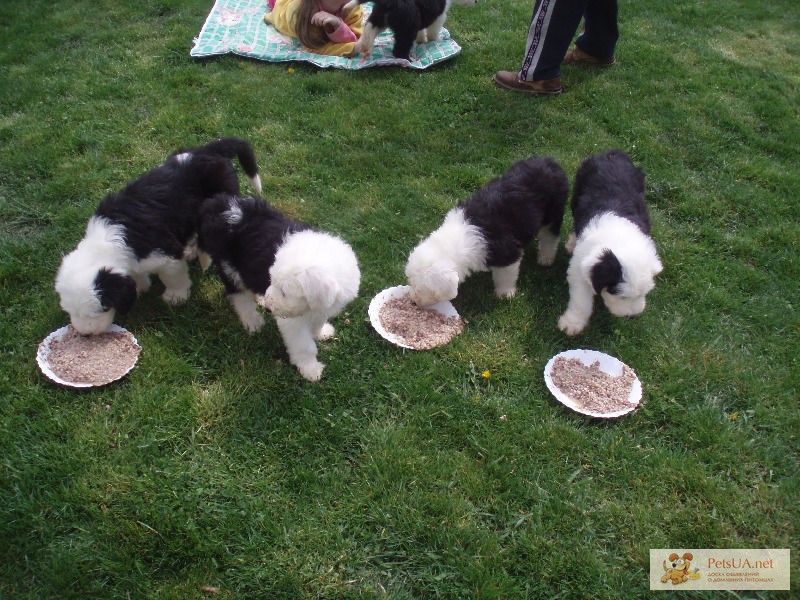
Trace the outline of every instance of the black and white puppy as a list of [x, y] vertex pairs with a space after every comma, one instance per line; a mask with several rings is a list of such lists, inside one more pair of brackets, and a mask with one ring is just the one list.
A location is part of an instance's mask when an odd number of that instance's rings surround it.
[[393, 56], [397, 58], [408, 59], [414, 42], [422, 43], [437, 40], [444, 23], [451, 4], [472, 5], [478, 0], [351, 0], [342, 9], [347, 10], [357, 5], [372, 1], [373, 8], [362, 33], [352, 52], [353, 55], [361, 54], [365, 58], [370, 58], [376, 37], [387, 27], [393, 30], [394, 36]]
[[491, 270], [496, 294], [502, 298], [515, 295], [521, 261], [525, 247], [538, 235], [538, 264], [552, 266], [556, 255], [569, 187], [568, 176], [555, 160], [545, 157], [533, 157], [513, 163], [506, 173], [483, 186], [469, 199], [448, 212], [443, 224], [414, 248], [409, 257], [405, 270], [414, 301], [421, 306], [455, 298], [460, 284], [473, 272]]
[[198, 239], [199, 258], [204, 268], [213, 262], [221, 277], [233, 308], [246, 330], [251, 333], [260, 330], [265, 321], [257, 308], [257, 303], [270, 310], [274, 316], [291, 362], [308, 381], [320, 380], [324, 366], [317, 358], [316, 340], [331, 338], [335, 331], [328, 320], [339, 313], [358, 293], [360, 274], [356, 257], [349, 245], [338, 237], [311, 229], [286, 217], [262, 199], [219, 194], [203, 203]]
[[166, 287], [162, 298], [172, 305], [188, 299], [191, 285], [186, 261], [194, 257], [198, 212], [202, 200], [218, 192], [239, 193], [238, 175], [230, 160], [235, 156], [259, 193], [261, 184], [252, 147], [246, 140], [230, 137], [216, 140], [204, 146], [175, 151], [164, 163], [127, 184], [121, 191], [107, 195], [100, 203], [87, 225], [85, 236], [74, 250], [63, 258], [55, 282], [61, 306], [69, 315], [73, 327], [82, 334], [96, 334], [105, 331], [112, 323], [116, 314], [125, 314], [134, 304], [138, 293], [146, 291], [150, 286], [149, 274], [156, 273]]
[[633, 316], [643, 312], [646, 302], [646, 296], [655, 286], [654, 278], [663, 268], [650, 233], [651, 227], [649, 210], [645, 200], [645, 177], [643, 172], [633, 164], [629, 156], [622, 150], [609, 150], [586, 159], [577, 170], [571, 203], [574, 225], [566, 246], [572, 255], [567, 273], [570, 297], [567, 309], [558, 321], [559, 328], [569, 335], [575, 335], [584, 330], [591, 316], [595, 294], [600, 294], [609, 311], [616, 316]]

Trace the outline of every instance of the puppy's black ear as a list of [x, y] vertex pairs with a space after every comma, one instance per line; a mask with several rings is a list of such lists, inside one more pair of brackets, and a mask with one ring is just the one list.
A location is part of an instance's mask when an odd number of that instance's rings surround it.
[[114, 273], [106, 269], [101, 269], [98, 273], [95, 279], [94, 284], [97, 295], [103, 309], [106, 310], [114, 309], [120, 314], [126, 314], [132, 307], [136, 299], [137, 293], [135, 282], [132, 277]]
[[616, 294], [618, 290], [617, 287], [622, 279], [622, 266], [617, 258], [611, 250], [605, 250], [600, 256], [598, 260], [592, 267], [590, 273], [590, 277], [594, 291], [599, 294], [604, 288], [611, 294]]

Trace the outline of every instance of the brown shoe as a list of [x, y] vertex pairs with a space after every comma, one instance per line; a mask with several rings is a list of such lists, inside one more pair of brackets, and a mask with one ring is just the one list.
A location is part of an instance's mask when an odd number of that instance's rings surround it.
[[493, 81], [497, 86], [507, 90], [524, 93], [535, 96], [544, 95], [559, 95], [562, 91], [560, 76], [548, 80], [528, 81], [520, 79], [518, 72], [510, 71], [498, 71], [493, 77]]
[[573, 49], [567, 52], [563, 60], [563, 64], [576, 65], [587, 65], [601, 67], [609, 67], [614, 65], [616, 61], [614, 56], [602, 58], [591, 55], [583, 51], [576, 46]]

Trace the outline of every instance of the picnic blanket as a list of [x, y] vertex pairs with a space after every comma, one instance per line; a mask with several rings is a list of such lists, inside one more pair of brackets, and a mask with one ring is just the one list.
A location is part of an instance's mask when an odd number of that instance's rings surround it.
[[[398, 59], [392, 56], [394, 40], [391, 30], [385, 30], [377, 37], [371, 58], [330, 56], [312, 53], [304, 49], [296, 39], [281, 34], [263, 20], [268, 7], [266, 0], [216, 0], [213, 7], [191, 49], [190, 56], [200, 58], [230, 53], [255, 59], [273, 62], [302, 61], [324, 68], [335, 68], [355, 70], [378, 66], [396, 65], [407, 68], [424, 69], [460, 54], [461, 49], [446, 29], [442, 29], [439, 41], [415, 45], [410, 60]], [[365, 18], [371, 13], [372, 3], [363, 5]]]

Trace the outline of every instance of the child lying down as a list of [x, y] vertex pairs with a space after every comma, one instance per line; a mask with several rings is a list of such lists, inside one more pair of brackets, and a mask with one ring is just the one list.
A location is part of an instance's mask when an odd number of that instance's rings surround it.
[[360, 4], [348, 10], [342, 10], [348, 0], [269, 0], [270, 11], [264, 17], [265, 21], [282, 34], [298, 39], [305, 48], [315, 53], [336, 56], [350, 56], [356, 43], [361, 36], [363, 28], [363, 11]]

